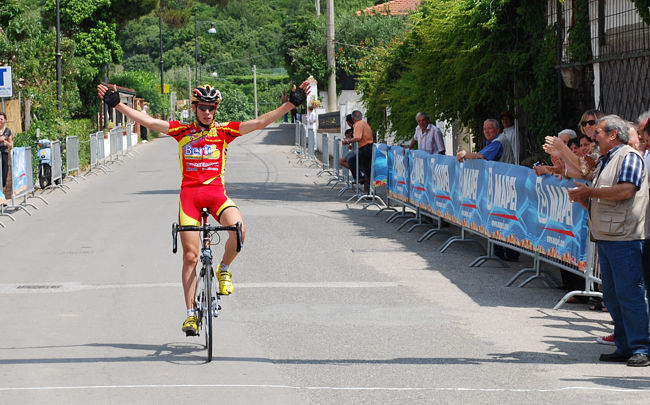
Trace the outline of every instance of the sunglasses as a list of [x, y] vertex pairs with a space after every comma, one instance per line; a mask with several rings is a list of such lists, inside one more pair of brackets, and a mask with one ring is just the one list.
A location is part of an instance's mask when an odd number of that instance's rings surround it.
[[582, 121], [581, 124], [582, 127], [587, 127], [585, 126], [590, 125], [592, 126], [596, 124], [596, 120], [590, 120], [586, 121]]
[[216, 106], [212, 105], [197, 105], [197, 108], [202, 111], [205, 112], [213, 112], [216, 110]]

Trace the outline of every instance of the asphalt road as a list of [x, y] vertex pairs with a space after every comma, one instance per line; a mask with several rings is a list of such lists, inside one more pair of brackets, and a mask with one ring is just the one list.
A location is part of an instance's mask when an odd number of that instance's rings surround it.
[[503, 285], [526, 261], [506, 270], [490, 262], [479, 269], [467, 266], [483, 250], [475, 244], [453, 245], [443, 255], [438, 250], [448, 236], [441, 234], [424, 243], [415, 242], [423, 230], [409, 233], [385, 222], [389, 214], [347, 205], [325, 186], [326, 177], [316, 177], [317, 169], [299, 166], [292, 151], [293, 132], [278, 125], [234, 141], [229, 151], [226, 179], [230, 197], [238, 203], [245, 218], [248, 233], [243, 252], [232, 266], [235, 294], [224, 299], [218, 325], [215, 359], [207, 365], [202, 338], [186, 338], [180, 329], [185, 313], [180, 282], [181, 256], [171, 254], [170, 224], [176, 219], [179, 178], [176, 143], [168, 137], [135, 147], [136, 157], [113, 166], [113, 172], [72, 183], [68, 194], [58, 191], [43, 193], [50, 205], [34, 200], [39, 209], [30, 216], [18, 211], [16, 223], [0, 217], [6, 228], [0, 228], [0, 404], [107, 404], [235, 403], [239, 404], [502, 403], [648, 403], [650, 399], [650, 368], [634, 369], [621, 364], [600, 364], [596, 358], [614, 347], [595, 344], [595, 338], [612, 332], [608, 314], [588, 310], [585, 305], [570, 304], [555, 312], [551, 309], [564, 292], [535, 281], [525, 288], [508, 288]]

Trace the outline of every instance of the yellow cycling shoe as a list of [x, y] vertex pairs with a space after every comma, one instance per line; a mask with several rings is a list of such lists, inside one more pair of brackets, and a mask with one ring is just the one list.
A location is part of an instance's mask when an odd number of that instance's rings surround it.
[[198, 330], [198, 321], [197, 316], [188, 316], [186, 320], [185, 320], [183, 324], [182, 329], [186, 334], [186, 336], [194, 336], [197, 334]]
[[228, 295], [234, 292], [234, 288], [233, 284], [231, 280], [231, 273], [227, 271], [221, 271], [218, 273], [219, 289], [219, 294], [224, 295]]

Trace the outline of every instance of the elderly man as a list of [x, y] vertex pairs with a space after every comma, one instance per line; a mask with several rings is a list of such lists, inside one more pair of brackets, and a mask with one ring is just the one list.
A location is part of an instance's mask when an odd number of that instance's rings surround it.
[[[459, 151], [456, 156], [458, 161], [461, 162], [465, 159], [484, 159], [492, 161], [499, 161], [514, 164], [515, 162], [513, 151], [509, 142], [502, 132], [500, 134], [500, 126], [498, 121], [494, 119], [488, 119], [484, 121], [483, 130], [486, 141], [486, 145], [480, 152], [467, 152], [464, 150]], [[519, 260], [520, 253], [515, 250], [503, 247], [499, 245], [494, 245], [494, 254], [501, 259], [515, 262]]]
[[504, 135], [500, 133], [500, 126], [497, 120], [493, 119], [488, 119], [484, 121], [483, 130], [486, 141], [486, 145], [480, 152], [468, 152], [464, 150], [459, 151], [456, 156], [458, 161], [461, 162], [465, 159], [484, 159], [492, 161], [497, 161], [514, 164], [514, 155], [510, 144]]
[[442, 132], [435, 125], [431, 124], [429, 116], [426, 113], [420, 112], [415, 116], [417, 124], [414, 135], [410, 143], [409, 148], [412, 149], [417, 142], [418, 149], [433, 154], [445, 154], [446, 152]]
[[591, 238], [596, 241], [601, 271], [604, 302], [614, 322], [614, 341], [618, 350], [612, 353], [600, 355], [600, 362], [627, 362], [628, 366], [638, 367], [650, 365], [649, 351], [648, 316], [644, 296], [642, 249], [650, 228], [650, 217], [646, 218], [648, 207], [648, 177], [641, 154], [629, 145], [629, 125], [618, 116], [609, 115], [597, 120], [595, 132], [601, 155], [594, 174], [593, 187], [575, 181], [576, 187], [569, 190], [571, 200], [579, 203], [589, 210], [588, 226]]

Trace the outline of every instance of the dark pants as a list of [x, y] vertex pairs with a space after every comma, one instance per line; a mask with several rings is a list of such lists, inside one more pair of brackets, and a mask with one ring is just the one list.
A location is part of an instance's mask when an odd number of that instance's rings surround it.
[[[358, 153], [359, 155], [359, 171], [361, 176], [370, 177], [370, 171], [372, 163], [372, 152], [373, 144], [368, 144], [359, 149]], [[356, 176], [356, 158], [354, 158], [349, 161], [350, 165], [350, 169], [353, 176]]]
[[8, 174], [8, 152], [2, 151], [1, 154], [1, 158], [2, 164], [1, 162], [2, 170], [2, 188], [6, 187]]

